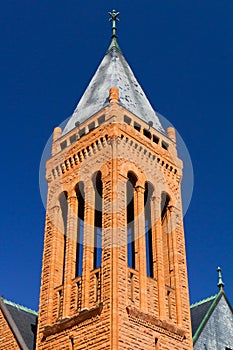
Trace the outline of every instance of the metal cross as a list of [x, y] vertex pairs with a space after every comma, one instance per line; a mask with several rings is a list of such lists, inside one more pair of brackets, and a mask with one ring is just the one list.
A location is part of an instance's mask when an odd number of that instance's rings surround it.
[[109, 18], [109, 21], [112, 21], [112, 38], [116, 38], [117, 37], [116, 34], [117, 26], [116, 28], [116, 24], [117, 20], [118, 22], [120, 21], [118, 17], [117, 16], [121, 13], [117, 12], [115, 11], [117, 10], [111, 10], [113, 11], [109, 12], [109, 14], [111, 18]]

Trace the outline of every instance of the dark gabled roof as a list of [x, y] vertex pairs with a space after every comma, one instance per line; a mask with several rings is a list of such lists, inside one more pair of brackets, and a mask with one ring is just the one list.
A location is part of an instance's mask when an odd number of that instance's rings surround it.
[[203, 329], [220, 300], [223, 296], [231, 311], [232, 313], [233, 311], [233, 310], [225, 294], [223, 289], [221, 288], [218, 294], [196, 303], [191, 305], [191, 316], [192, 330], [193, 344], [195, 344]]
[[223, 297], [224, 297], [231, 311], [232, 311], [232, 308], [222, 288], [221, 288], [218, 294], [196, 303], [192, 305], [191, 306], [191, 313], [192, 331], [193, 343], [194, 345], [196, 341], [200, 335], [203, 329], [210, 317], [219, 302], [222, 296]]
[[34, 350], [35, 348], [36, 333], [37, 323], [37, 313], [32, 310], [11, 302], [4, 299], [0, 297], [0, 308], [2, 311], [6, 320], [8, 323], [21, 349], [26, 350]]
[[191, 313], [192, 329], [192, 333], [193, 337], [194, 337], [198, 329], [205, 317], [207, 315], [210, 308], [216, 298], [217, 294], [206, 299], [191, 305]]

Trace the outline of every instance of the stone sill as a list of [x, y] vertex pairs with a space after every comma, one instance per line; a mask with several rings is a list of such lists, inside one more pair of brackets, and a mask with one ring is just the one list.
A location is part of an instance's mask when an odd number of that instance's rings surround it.
[[82, 322], [93, 317], [95, 317], [101, 314], [103, 307], [103, 303], [100, 303], [97, 308], [93, 308], [89, 310], [84, 310], [82, 311], [78, 314], [70, 318], [65, 318], [61, 320], [55, 324], [50, 326], [49, 325], [45, 326], [43, 333], [43, 337], [44, 339], [49, 336], [63, 331], [76, 325], [77, 325]]

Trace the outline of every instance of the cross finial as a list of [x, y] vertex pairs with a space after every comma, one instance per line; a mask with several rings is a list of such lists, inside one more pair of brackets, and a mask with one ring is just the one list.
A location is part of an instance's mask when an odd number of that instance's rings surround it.
[[117, 26], [116, 28], [116, 24], [117, 20], [118, 22], [120, 21], [118, 17], [118, 16], [120, 13], [115, 10], [113, 10], [110, 12], [109, 13], [110, 16], [109, 21], [112, 21], [112, 38], [116, 38], [117, 37], [116, 34]]
[[113, 11], [109, 12], [110, 17], [109, 20], [110, 21], [112, 22], [112, 38], [111, 43], [108, 49], [107, 53], [109, 53], [112, 49], [116, 49], [117, 51], [121, 52], [120, 48], [117, 42], [117, 38], [116, 31], [117, 29], [116, 22], [118, 22], [120, 21], [118, 17], [119, 14], [120, 13], [115, 10], [111, 10]]
[[222, 271], [220, 267], [217, 268], [218, 276], [218, 282], [217, 286], [218, 286], [220, 290], [223, 290], [224, 284], [222, 278], [222, 272], [221, 274]]

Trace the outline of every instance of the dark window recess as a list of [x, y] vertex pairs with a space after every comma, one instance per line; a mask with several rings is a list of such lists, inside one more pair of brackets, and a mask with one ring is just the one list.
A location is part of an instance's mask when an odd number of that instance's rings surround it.
[[140, 131], [141, 127], [140, 124], [139, 124], [136, 122], [134, 122], [134, 128], [138, 131]]
[[150, 139], [151, 139], [151, 134], [148, 130], [144, 129], [143, 128], [143, 132], [144, 136], [145, 136]]
[[131, 119], [127, 116], [125, 114], [124, 118], [124, 122], [128, 124], [129, 126], [131, 122]]
[[100, 125], [104, 123], [105, 121], [105, 115], [103, 115], [99, 117], [98, 120], [98, 124]]
[[153, 135], [153, 142], [157, 144], [159, 143], [159, 138], [157, 136]]
[[93, 268], [95, 269], [100, 267], [102, 262], [102, 205], [103, 183], [102, 185], [101, 173], [99, 170], [96, 174], [95, 179], [93, 179], [95, 190], [95, 201], [94, 222], [94, 257], [93, 261], [94, 265]]
[[71, 144], [75, 142], [77, 138], [76, 135], [76, 134], [72, 135], [70, 138], [70, 142]]
[[127, 254], [128, 266], [134, 269], [135, 269], [135, 230], [134, 223], [135, 219], [134, 214], [134, 209], [135, 211], [134, 205], [135, 185], [137, 180], [136, 176], [132, 173], [130, 172], [128, 173], [127, 190], [127, 242]]
[[60, 144], [61, 150], [65, 149], [67, 146], [67, 141], [66, 140], [64, 141]]
[[68, 204], [67, 200], [68, 196], [67, 192], [62, 192], [59, 197], [59, 201], [61, 210], [63, 225], [63, 232], [62, 239], [63, 241], [62, 245], [63, 245], [62, 249], [62, 253], [63, 257], [62, 258], [63, 262], [63, 266], [61, 278], [61, 284], [64, 284], [65, 269], [66, 253], [66, 243], [67, 227], [68, 209]]
[[84, 231], [84, 213], [85, 203], [84, 186], [82, 182], [79, 182], [76, 187], [76, 194], [78, 205], [78, 211], [77, 226], [76, 247], [76, 277], [82, 275], [83, 259], [83, 251]]
[[146, 182], [145, 186], [144, 199], [144, 206], [145, 226], [145, 230], [146, 250], [146, 266], [147, 276], [154, 278], [153, 263], [153, 250], [152, 245], [153, 247], [152, 240], [152, 231], [151, 210], [151, 199], [153, 191], [152, 185]]
[[163, 221], [164, 218], [166, 214], [168, 207], [168, 203], [169, 205], [170, 198], [167, 193], [163, 192], [162, 191], [161, 198], [161, 220]]
[[85, 136], [85, 128], [82, 128], [79, 132], [80, 139], [84, 134]]
[[162, 141], [162, 149], [163, 147], [166, 151], [168, 148], [168, 144], [166, 142]]
[[88, 127], [89, 131], [93, 130], [95, 127], [95, 123], [93, 122], [89, 124]]

